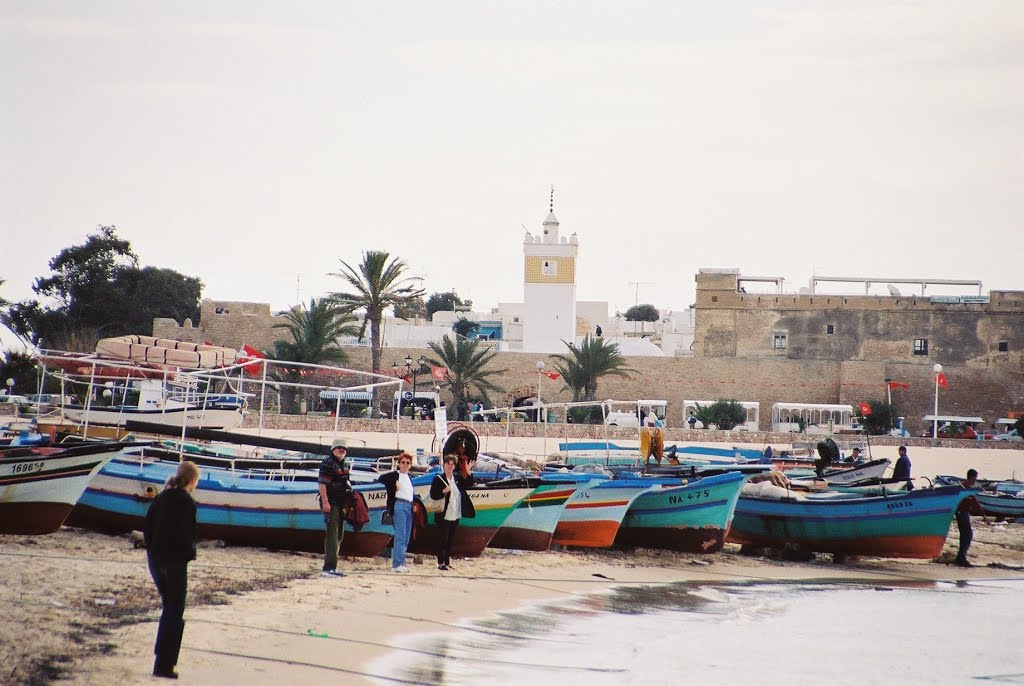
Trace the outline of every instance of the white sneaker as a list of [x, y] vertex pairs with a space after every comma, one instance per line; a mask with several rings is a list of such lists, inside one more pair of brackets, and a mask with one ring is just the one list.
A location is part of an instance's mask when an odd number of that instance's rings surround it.
[[319, 576], [323, 577], [338, 578], [340, 574], [334, 570], [322, 570]]
[[405, 565], [401, 565], [401, 566], [393, 568], [392, 572], [401, 574], [405, 574], [410, 572], [409, 568]]

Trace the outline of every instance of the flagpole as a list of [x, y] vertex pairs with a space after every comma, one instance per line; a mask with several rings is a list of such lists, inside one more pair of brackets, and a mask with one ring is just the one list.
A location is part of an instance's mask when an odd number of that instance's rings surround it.
[[885, 383], [887, 391], [887, 404], [891, 406], [892, 405], [891, 398], [891, 386], [892, 378], [886, 378]]
[[938, 407], [939, 385], [939, 376], [941, 373], [943, 368], [941, 364], [937, 363], [932, 367], [935, 374], [935, 378], [934, 382], [935, 386], [934, 412], [933, 419], [933, 439], [937, 439], [938, 419]]

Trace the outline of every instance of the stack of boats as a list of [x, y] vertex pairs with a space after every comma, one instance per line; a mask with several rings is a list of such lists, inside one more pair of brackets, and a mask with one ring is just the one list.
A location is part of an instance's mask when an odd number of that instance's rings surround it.
[[[577, 547], [640, 546], [713, 554], [728, 541], [764, 546], [799, 545], [812, 551], [900, 557], [937, 557], [958, 503], [976, 491], [953, 485], [907, 491], [905, 483], [886, 483], [881, 477], [888, 463], [883, 460], [822, 471], [805, 480], [748, 482], [762, 480], [772, 465], [751, 464], [752, 454], [676, 448], [669, 463], [659, 467], [606, 457], [602, 463], [595, 454], [549, 466], [541, 475], [507, 469], [476, 473], [478, 483], [468, 490], [478, 515], [462, 520], [453, 555], [475, 557], [488, 547], [547, 550], [552, 544]], [[202, 464], [202, 476], [195, 492], [201, 536], [239, 544], [308, 551], [323, 550], [323, 519], [317, 499], [316, 469], [326, 450], [319, 445], [189, 427], [183, 418], [172, 439], [166, 421], [126, 426], [165, 436], [148, 441], [88, 442], [75, 446], [0, 448], [0, 533], [46, 533], [66, 522], [76, 526], [121, 531], [141, 528], [149, 505], [183, 457]], [[391, 541], [392, 527], [380, 523], [387, 496], [375, 476], [392, 466], [397, 450], [373, 450], [352, 445], [353, 490], [364, 506], [369, 521], [346, 524], [343, 554], [375, 557]], [[436, 549], [435, 530], [424, 509], [411, 551], [431, 553]], [[419, 508], [427, 495], [434, 473], [413, 478]], [[153, 379], [168, 372], [147, 359], [132, 363]], [[74, 358], [76, 365], [109, 370], [116, 366], [108, 360]], [[321, 367], [320, 377], [340, 378], [361, 372]], [[382, 377], [368, 381], [369, 387], [397, 383]], [[230, 379], [231, 364], [218, 372]], [[206, 411], [212, 406], [205, 400], [196, 409]]]

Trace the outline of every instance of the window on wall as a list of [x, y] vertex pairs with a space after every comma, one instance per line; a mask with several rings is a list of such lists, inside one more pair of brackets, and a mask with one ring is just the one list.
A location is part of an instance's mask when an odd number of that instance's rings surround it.
[[917, 338], [919, 339], [914, 339], [913, 350], [913, 355], [928, 355], [928, 339], [924, 338]]
[[826, 335], [833, 335], [835, 332], [835, 325], [833, 324], [826, 324], [825, 327], [825, 331]]
[[788, 332], [773, 332], [773, 350], [786, 350], [788, 343]]
[[542, 273], [544, 276], [553, 277], [557, 276], [557, 262], [550, 260], [544, 260], [542, 263]]
[[1001, 352], [1008, 352], [1008, 341], [1003, 340], [1005, 341], [999, 341], [998, 344], [998, 351]]

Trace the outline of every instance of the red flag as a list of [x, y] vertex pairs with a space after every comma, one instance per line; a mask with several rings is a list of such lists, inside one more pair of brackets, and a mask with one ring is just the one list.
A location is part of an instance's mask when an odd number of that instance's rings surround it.
[[905, 382], [889, 381], [887, 385], [889, 389], [901, 389], [910, 390], [910, 384]]
[[437, 380], [444, 380], [447, 372], [447, 368], [439, 366], [431, 366], [431, 375], [432, 379]]
[[[257, 375], [262, 373], [263, 362], [259, 361], [266, 358], [265, 354], [245, 343], [242, 350], [243, 354], [236, 357], [236, 363], [245, 362], [250, 362], [242, 367], [243, 371], [252, 375]], [[256, 360], [251, 362], [249, 360]]]
[[872, 413], [872, 409], [869, 403], [865, 402], [860, 402], [859, 405], [860, 414], [863, 416], [867, 416]]
[[942, 372], [938, 372], [936, 377], [938, 386], [943, 388], [947, 388], [948, 384], [947, 380], [945, 376]]
[[560, 373], [551, 371], [547, 371], [543, 372], [543, 374], [552, 380], [556, 380], [560, 378]]

